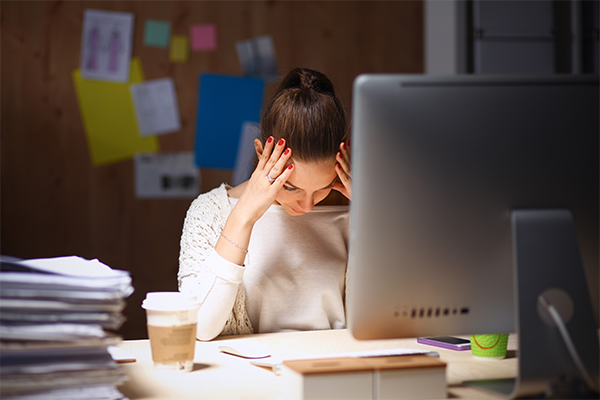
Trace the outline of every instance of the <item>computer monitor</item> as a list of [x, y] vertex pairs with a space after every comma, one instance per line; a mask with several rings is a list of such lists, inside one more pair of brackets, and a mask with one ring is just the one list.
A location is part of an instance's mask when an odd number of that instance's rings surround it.
[[[599, 89], [597, 76], [501, 76], [467, 75], [444, 77], [423, 75], [367, 74], [356, 77], [353, 90], [352, 127], [352, 156], [353, 194], [350, 215], [348, 328], [357, 339], [373, 339], [508, 332], [534, 332], [545, 337], [540, 342], [551, 346], [562, 339], [554, 327], [529, 314], [540, 313], [525, 297], [556, 287], [572, 298], [565, 300], [584, 321], [570, 321], [571, 331], [585, 331], [586, 343], [594, 336], [597, 350], [599, 259]], [[544, 244], [532, 248], [523, 233], [517, 240], [517, 221], [538, 220], [526, 213], [546, 210], [564, 212], [575, 228], [574, 241], [584, 265], [551, 266], [557, 258], [548, 250], [560, 247]], [[535, 265], [532, 273], [523, 257], [528, 254], [524, 249], [551, 258], [549, 265]], [[597, 376], [599, 355], [596, 349], [590, 367]], [[551, 232], [544, 224], [534, 223], [534, 231]], [[528, 286], [528, 280], [535, 281], [542, 289]], [[532, 328], [523, 326], [524, 319], [531, 319]], [[528, 339], [519, 346], [530, 348]]]

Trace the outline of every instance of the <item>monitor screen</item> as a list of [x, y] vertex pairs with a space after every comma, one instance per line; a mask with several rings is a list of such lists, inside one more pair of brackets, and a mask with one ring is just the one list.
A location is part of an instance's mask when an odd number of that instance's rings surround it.
[[597, 324], [598, 317], [599, 219], [599, 98], [598, 77], [568, 76], [503, 76], [467, 75], [448, 77], [389, 74], [366, 74], [356, 77], [353, 91], [352, 146], [353, 197], [351, 207], [351, 220], [348, 298], [348, 328], [357, 339], [367, 339], [515, 332], [511, 210], [565, 208], [572, 214]]

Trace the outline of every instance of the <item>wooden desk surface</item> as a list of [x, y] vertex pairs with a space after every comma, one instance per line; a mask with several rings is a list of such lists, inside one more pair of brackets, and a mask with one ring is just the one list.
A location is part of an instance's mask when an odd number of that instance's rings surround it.
[[251, 340], [269, 345], [275, 357], [292, 358], [303, 356], [353, 351], [398, 348], [420, 349], [439, 352], [441, 359], [447, 363], [447, 377], [449, 397], [456, 398], [483, 399], [497, 399], [494, 395], [461, 385], [462, 381], [469, 380], [516, 377], [517, 373], [516, 338], [513, 334], [509, 338], [507, 358], [502, 360], [483, 360], [474, 358], [470, 351], [456, 351], [418, 344], [415, 339], [407, 339], [372, 341], [359, 341], [353, 338], [347, 330], [329, 330], [325, 331], [293, 332], [223, 337], [209, 342], [196, 342], [196, 349], [194, 371], [186, 373], [153, 369], [149, 340], [125, 341], [118, 346], [137, 356], [137, 362], [123, 365], [131, 379], [119, 388], [129, 399], [175, 399], [179, 400], [192, 399], [285, 399], [285, 391], [281, 383], [281, 378], [268, 369], [251, 365], [249, 360], [221, 353], [217, 347], [231, 341]]

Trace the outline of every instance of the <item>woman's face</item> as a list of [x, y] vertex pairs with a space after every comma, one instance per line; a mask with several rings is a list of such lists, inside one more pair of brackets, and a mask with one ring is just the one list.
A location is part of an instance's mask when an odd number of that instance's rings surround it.
[[277, 204], [281, 205], [290, 215], [295, 216], [310, 212], [316, 204], [325, 199], [332, 189], [333, 185], [337, 178], [337, 174], [334, 168], [336, 161], [334, 157], [331, 160], [318, 162], [310, 162], [306, 163], [297, 161], [293, 161], [294, 165], [294, 169], [291, 175], [278, 194], [275, 200]]

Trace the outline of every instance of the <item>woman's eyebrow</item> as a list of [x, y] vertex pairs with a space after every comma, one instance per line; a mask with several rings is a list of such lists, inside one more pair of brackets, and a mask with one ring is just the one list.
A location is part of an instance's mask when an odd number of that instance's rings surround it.
[[[326, 189], [330, 187], [334, 184], [337, 179], [337, 176], [330, 184], [323, 188], [317, 190], [322, 190]], [[303, 190], [303, 189], [296, 186], [288, 181], [287, 180], [286, 184], [294, 188], [299, 190]]]

